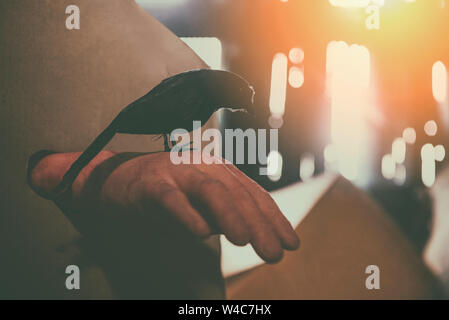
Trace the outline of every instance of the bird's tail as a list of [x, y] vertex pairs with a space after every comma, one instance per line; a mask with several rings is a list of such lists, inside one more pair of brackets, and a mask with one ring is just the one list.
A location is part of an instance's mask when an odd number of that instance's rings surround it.
[[117, 132], [116, 127], [116, 121], [113, 121], [88, 147], [78, 158], [71, 166], [64, 176], [60, 184], [56, 188], [53, 192], [53, 197], [56, 198], [64, 193], [69, 190], [83, 168], [88, 165], [93, 158], [110, 142]]

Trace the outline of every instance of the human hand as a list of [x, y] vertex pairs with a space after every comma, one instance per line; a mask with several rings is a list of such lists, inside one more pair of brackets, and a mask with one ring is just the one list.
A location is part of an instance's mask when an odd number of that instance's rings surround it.
[[[251, 244], [262, 259], [270, 263], [278, 262], [282, 258], [284, 249], [291, 250], [298, 248], [299, 242], [296, 234], [268, 193], [231, 164], [174, 165], [170, 160], [170, 153], [140, 154], [120, 154], [104, 151], [99, 154], [81, 173], [72, 186], [72, 192], [68, 196], [57, 200], [57, 203], [80, 231], [89, 234], [95, 233], [111, 220], [125, 221], [139, 217], [146, 217], [149, 224], [168, 215], [199, 238], [206, 238], [213, 234], [223, 234], [233, 243], [237, 245]], [[39, 194], [49, 193], [58, 185], [66, 171], [80, 153], [52, 154], [40, 161], [32, 171], [30, 177], [30, 185]], [[150, 231], [153, 226], [147, 225]]]

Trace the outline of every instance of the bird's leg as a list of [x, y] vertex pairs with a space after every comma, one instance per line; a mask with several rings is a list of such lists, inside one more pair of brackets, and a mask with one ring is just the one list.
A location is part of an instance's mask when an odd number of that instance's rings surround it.
[[169, 136], [168, 134], [164, 134], [163, 136], [164, 140], [164, 146], [165, 152], [170, 152], [171, 150], [170, 146], [169, 145]]
[[194, 145], [193, 144], [193, 141], [189, 141], [191, 142], [185, 144], [180, 147], [180, 150], [184, 150], [182, 151], [187, 150], [194, 151], [196, 150], [192, 147], [189, 147], [189, 149], [185, 149], [185, 147], [190, 146]]

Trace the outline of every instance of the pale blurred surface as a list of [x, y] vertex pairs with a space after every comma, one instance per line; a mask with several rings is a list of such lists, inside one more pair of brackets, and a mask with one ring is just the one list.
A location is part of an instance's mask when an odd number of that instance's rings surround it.
[[[430, 299], [439, 297], [438, 283], [424, 264], [421, 258], [409, 242], [384, 213], [369, 197], [341, 177], [329, 190], [296, 229], [301, 241], [301, 247], [298, 251], [287, 253], [281, 263], [274, 265], [263, 265], [257, 268], [230, 278], [226, 280], [227, 299]], [[368, 276], [365, 272], [366, 266], [375, 265], [380, 268], [380, 290], [366, 290], [365, 281]]]
[[431, 192], [433, 199], [433, 220], [431, 237], [427, 245], [424, 256], [427, 264], [440, 278], [445, 288], [447, 296], [449, 297], [449, 195], [449, 168], [446, 168], [437, 178], [436, 182]]
[[[339, 176], [329, 173], [324, 175], [317, 177], [306, 183], [299, 183], [271, 193], [273, 198], [292, 226], [296, 228], [312, 209], [321, 199]], [[223, 276], [226, 278], [254, 268], [260, 265], [264, 264], [263, 260], [256, 254], [252, 247], [248, 245], [244, 247], [238, 247], [229, 242], [223, 235], [221, 238], [221, 264]]]

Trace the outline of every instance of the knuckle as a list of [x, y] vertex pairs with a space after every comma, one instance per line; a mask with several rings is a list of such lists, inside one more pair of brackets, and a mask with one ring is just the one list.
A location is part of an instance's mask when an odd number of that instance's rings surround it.
[[158, 187], [157, 197], [162, 201], [168, 201], [179, 195], [179, 194], [178, 190], [174, 187], [168, 184], [163, 182], [164, 183], [160, 183], [160, 185]]
[[130, 186], [130, 192], [136, 200], [145, 201], [152, 199], [158, 194], [163, 187], [164, 183], [162, 180], [156, 179], [154, 181], [150, 181], [143, 179], [139, 179], [141, 180], [137, 181]]
[[218, 180], [211, 178], [205, 178], [199, 183], [198, 188], [199, 192], [205, 193], [208, 192], [214, 192], [219, 191], [224, 189], [224, 184]]
[[242, 195], [246, 196], [247, 199], [249, 195], [249, 193], [247, 189], [244, 185], [240, 183], [236, 183], [233, 187], [234, 192], [240, 195]]

